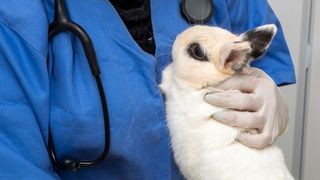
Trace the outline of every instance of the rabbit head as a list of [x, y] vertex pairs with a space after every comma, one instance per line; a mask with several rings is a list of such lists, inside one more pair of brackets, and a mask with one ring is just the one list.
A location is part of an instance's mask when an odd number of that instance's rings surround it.
[[277, 30], [275, 25], [271, 24], [258, 27], [240, 35], [236, 35], [226, 30], [216, 27], [212, 27], [200, 25], [192, 26], [178, 35], [173, 45], [172, 53], [173, 61], [172, 63], [174, 75], [187, 82], [195, 88], [203, 88], [209, 86], [213, 86], [233, 75], [240, 72], [243, 68], [247, 66], [249, 62], [262, 56], [270, 44]]

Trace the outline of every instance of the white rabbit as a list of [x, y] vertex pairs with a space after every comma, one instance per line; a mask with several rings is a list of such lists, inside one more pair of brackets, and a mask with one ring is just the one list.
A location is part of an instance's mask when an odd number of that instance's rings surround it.
[[204, 95], [213, 90], [213, 87], [228, 78], [241, 71], [244, 67], [248, 68], [248, 61], [258, 58], [265, 52], [273, 38], [277, 30], [276, 25], [265, 25], [252, 30], [239, 36], [233, 34], [226, 30], [220, 28], [196, 25], [190, 28], [178, 35], [174, 43], [172, 52], [173, 58], [173, 62], [167, 66], [163, 73], [162, 82], [160, 86], [166, 97], [166, 102], [167, 124], [170, 134], [172, 147], [175, 159], [183, 175], [190, 180], [289, 180], [293, 179], [285, 164], [282, 152], [279, 148], [274, 145], [261, 149], [256, 149], [247, 147], [235, 140], [237, 136], [243, 129], [228, 126], [216, 121], [211, 117], [214, 113], [223, 109], [207, 104], [204, 100]]

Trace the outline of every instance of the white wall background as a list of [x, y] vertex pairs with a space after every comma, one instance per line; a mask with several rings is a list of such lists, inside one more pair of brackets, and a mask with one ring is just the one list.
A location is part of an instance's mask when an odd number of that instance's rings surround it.
[[[281, 0], [283, 1], [275, 0], [269, 0], [272, 7], [279, 19], [282, 25], [287, 42], [293, 59], [295, 67], [297, 78], [299, 75], [300, 48], [301, 37], [303, 5], [303, 0]], [[290, 170], [292, 170], [293, 164], [294, 131], [295, 129], [295, 117], [297, 89], [297, 84], [281, 87], [281, 90], [288, 103], [290, 113], [289, 115], [290, 117], [288, 129], [287, 133], [281, 136], [277, 142], [277, 143], [283, 150], [287, 164]]]
[[290, 120], [288, 132], [279, 138], [277, 144], [282, 148], [285, 155], [287, 165], [297, 180], [320, 180], [320, 133], [319, 129], [320, 125], [320, 98], [319, 94], [320, 88], [320, 70], [319, 72], [320, 64], [320, 0], [268, 0], [281, 22], [289, 48], [291, 52], [295, 66], [297, 80], [298, 84], [282, 87], [281, 89], [288, 103], [290, 112]]

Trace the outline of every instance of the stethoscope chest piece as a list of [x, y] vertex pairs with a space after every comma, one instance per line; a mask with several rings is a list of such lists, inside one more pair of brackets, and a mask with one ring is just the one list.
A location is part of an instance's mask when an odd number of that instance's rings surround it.
[[182, 14], [187, 21], [192, 24], [203, 24], [209, 21], [212, 16], [213, 16], [214, 10], [213, 1], [211, 0], [182, 0], [180, 6], [181, 4], [181, 10]]

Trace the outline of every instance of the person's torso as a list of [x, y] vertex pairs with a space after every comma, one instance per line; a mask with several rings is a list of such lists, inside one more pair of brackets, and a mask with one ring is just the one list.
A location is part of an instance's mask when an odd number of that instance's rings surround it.
[[[165, 121], [164, 100], [158, 86], [161, 79], [161, 72], [171, 61], [171, 47], [176, 35], [191, 25], [182, 16], [180, 10], [180, 1], [164, 0], [159, 1], [151, 0], [151, 20], [156, 47], [155, 56], [151, 55], [142, 50], [131, 36], [115, 9], [107, 0], [67, 0], [66, 5], [71, 19], [83, 27], [88, 33], [93, 41], [101, 70], [101, 76], [105, 90], [109, 110], [111, 138], [110, 152], [105, 160], [97, 166], [83, 169], [77, 172], [63, 171], [59, 172], [59, 176], [63, 179], [177, 179], [182, 178], [174, 162], [171, 152], [168, 134]], [[104, 135], [102, 112], [98, 92], [94, 78], [91, 74], [80, 41], [69, 33], [60, 34], [53, 39], [49, 46], [44, 33], [48, 29], [42, 24], [53, 21], [53, 0], [42, 1], [21, 1], [14, 3], [9, 3], [9, 9], [23, 10], [19, 14], [6, 10], [5, 21], [12, 24], [14, 29], [31, 42], [41, 52], [48, 54], [48, 70], [50, 81], [50, 124], [58, 158], [67, 157], [78, 159], [95, 159], [103, 149]], [[206, 24], [231, 29], [225, 0], [215, 0], [215, 16]], [[30, 22], [23, 20], [30, 15]], [[47, 132], [47, 127], [43, 125], [43, 131]]]

